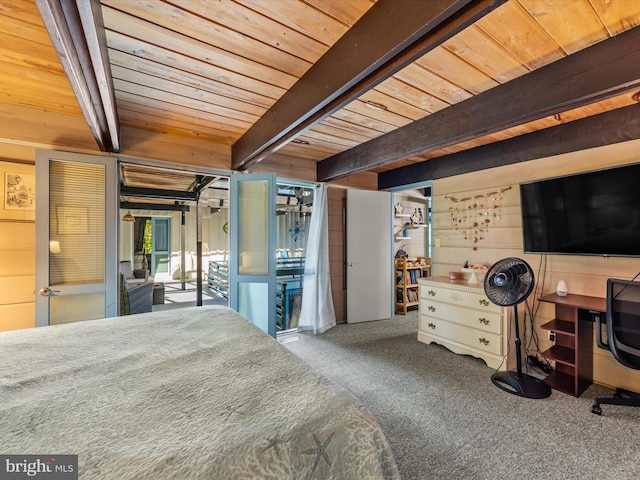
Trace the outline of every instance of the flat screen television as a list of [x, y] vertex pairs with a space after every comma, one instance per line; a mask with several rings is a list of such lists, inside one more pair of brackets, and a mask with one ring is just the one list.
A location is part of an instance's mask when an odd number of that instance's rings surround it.
[[525, 253], [640, 257], [640, 163], [624, 166], [524, 183], [520, 184], [524, 249]]

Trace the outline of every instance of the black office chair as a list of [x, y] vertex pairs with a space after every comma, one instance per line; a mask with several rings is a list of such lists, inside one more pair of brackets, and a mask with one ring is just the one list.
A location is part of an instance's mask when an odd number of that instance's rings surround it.
[[[601, 324], [601, 319], [596, 316], [596, 340], [599, 347], [610, 351], [616, 360], [625, 366], [633, 369], [640, 370], [640, 282], [617, 279], [607, 279], [607, 298], [606, 327], [607, 339], [606, 343], [602, 341]], [[601, 404], [632, 406], [640, 407], [640, 394], [623, 389], [618, 388], [613, 398], [598, 398], [594, 399], [591, 412], [600, 415], [602, 414]]]

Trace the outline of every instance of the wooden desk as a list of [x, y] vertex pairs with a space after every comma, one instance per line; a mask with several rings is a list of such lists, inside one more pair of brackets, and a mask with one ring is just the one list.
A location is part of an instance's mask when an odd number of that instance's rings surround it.
[[569, 294], [562, 297], [554, 293], [540, 298], [541, 301], [555, 304], [555, 318], [540, 328], [555, 332], [555, 344], [541, 355], [556, 362], [556, 369], [544, 381], [552, 388], [574, 396], [579, 397], [593, 381], [593, 316], [599, 314], [603, 315], [606, 310], [606, 298]]

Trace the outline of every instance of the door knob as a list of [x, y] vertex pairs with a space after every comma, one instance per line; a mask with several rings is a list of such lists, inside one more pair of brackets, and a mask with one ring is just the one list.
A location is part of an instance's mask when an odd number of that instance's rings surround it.
[[55, 293], [59, 293], [59, 291], [53, 290], [48, 287], [44, 287], [39, 290], [39, 295], [41, 296], [48, 297], [54, 295]]
[[354, 262], [348, 262], [348, 264], [346, 264], [350, 267], [354, 267], [355, 266]]

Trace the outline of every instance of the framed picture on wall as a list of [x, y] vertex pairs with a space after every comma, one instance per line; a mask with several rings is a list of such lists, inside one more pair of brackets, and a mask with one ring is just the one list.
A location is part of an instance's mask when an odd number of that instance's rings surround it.
[[8, 210], [35, 210], [35, 175], [19, 173], [5, 172], [5, 183], [4, 208]]
[[36, 190], [35, 183], [35, 171], [34, 166], [0, 162], [0, 194], [2, 198], [0, 201], [0, 220], [19, 221], [35, 221]]

